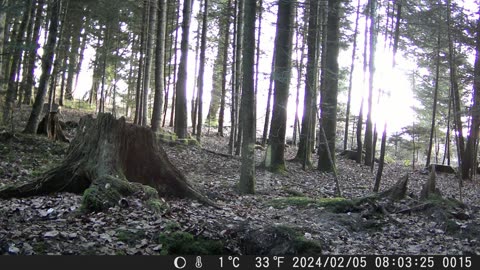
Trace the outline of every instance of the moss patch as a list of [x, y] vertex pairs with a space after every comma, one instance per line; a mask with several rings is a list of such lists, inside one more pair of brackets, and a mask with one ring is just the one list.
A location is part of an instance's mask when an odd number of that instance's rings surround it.
[[192, 234], [185, 232], [178, 231], [171, 233], [161, 233], [158, 238], [158, 242], [163, 245], [163, 249], [161, 253], [163, 255], [219, 255], [224, 253], [223, 245], [224, 244], [220, 241], [211, 240], [203, 238], [195, 238]]
[[123, 242], [129, 245], [133, 245], [142, 240], [143, 239], [145, 239], [147, 235], [145, 231], [141, 230], [125, 229], [118, 229], [117, 232], [116, 237], [117, 237], [119, 241]]
[[271, 256], [280, 255], [320, 255], [322, 250], [320, 242], [313, 240], [309, 240], [304, 237], [303, 233], [300, 229], [282, 225], [280, 226], [270, 226], [262, 230], [253, 230], [248, 232], [243, 243], [243, 252], [247, 255], [267, 255]]
[[275, 208], [281, 209], [290, 206], [294, 206], [300, 208], [311, 208], [313, 207], [318, 208], [322, 207], [328, 210], [333, 212], [338, 213], [352, 212], [358, 210], [354, 201], [343, 198], [338, 197], [334, 198], [324, 198], [316, 199], [308, 197], [300, 196], [294, 196], [283, 198], [273, 199], [269, 204]]

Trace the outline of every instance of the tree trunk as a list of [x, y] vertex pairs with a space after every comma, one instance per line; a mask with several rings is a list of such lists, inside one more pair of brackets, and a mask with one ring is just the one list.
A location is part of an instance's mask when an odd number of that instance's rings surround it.
[[363, 148], [362, 138], [363, 120], [363, 109], [364, 99], [362, 98], [360, 107], [358, 119], [357, 124], [356, 134], [357, 144], [357, 158], [356, 162], [359, 164], [363, 163], [362, 162]]
[[243, 118], [242, 124], [243, 138], [241, 155], [242, 157], [241, 172], [239, 186], [240, 193], [245, 194], [253, 194], [255, 191], [255, 152], [256, 130], [256, 110], [254, 77], [255, 53], [255, 32], [256, 10], [256, 0], [245, 0], [245, 14], [243, 42], [244, 44], [242, 57], [243, 59], [243, 68], [242, 93], [241, 104], [243, 113], [239, 116]]
[[267, 142], [268, 133], [269, 129], [271, 109], [271, 100], [273, 88], [274, 75], [276, 52], [274, 47], [273, 55], [271, 63], [271, 70], [270, 74], [269, 85], [267, 93], [267, 101], [265, 117], [264, 124], [262, 139], [261, 143], [264, 147]]
[[196, 136], [197, 141], [200, 142], [202, 134], [203, 118], [203, 96], [204, 80], [206, 51], [207, 33], [207, 24], [209, 3], [208, 0], [204, 0], [204, 9], [202, 23], [201, 43], [200, 54], [200, 60], [198, 87], [198, 92], [197, 96], [198, 102], [197, 106], [198, 111], [197, 116], [198, 116]]
[[229, 32], [228, 34], [229, 26], [229, 14], [228, 10], [229, 6], [225, 5], [221, 5], [221, 9], [222, 15], [218, 18], [219, 24], [218, 43], [216, 56], [214, 62], [212, 76], [212, 83], [211, 100], [206, 120], [209, 126], [213, 126], [217, 127], [218, 123], [218, 111], [220, 107], [222, 91], [222, 83], [223, 77], [222, 77], [224, 58], [224, 51], [226, 46], [228, 51], [228, 42], [224, 42], [226, 37], [228, 40]]
[[29, 19], [31, 4], [32, 0], [28, 0], [24, 2], [24, 9], [23, 14], [17, 35], [15, 36], [13, 55], [8, 76], [7, 90], [6, 94], [4, 110], [3, 115], [3, 121], [5, 125], [10, 118], [14, 104], [14, 102], [17, 96], [17, 84], [18, 78], [17, 74], [19, 70], [19, 64], [22, 58], [25, 30], [27, 26]]
[[53, 61], [56, 42], [57, 37], [60, 7], [60, 1], [52, 1], [52, 10], [50, 19], [48, 35], [48, 39], [44, 49], [44, 54], [42, 58], [42, 73], [40, 78], [38, 90], [33, 107], [26, 126], [24, 132], [32, 134], [36, 133], [40, 119], [41, 113], [45, 99], [46, 94], [47, 90], [48, 79], [49, 79]]
[[343, 145], [344, 150], [347, 150], [348, 140], [348, 132], [350, 116], [351, 98], [351, 94], [353, 83], [353, 75], [355, 66], [355, 62], [357, 46], [357, 37], [359, 24], [360, 6], [360, 0], [358, 0], [357, 7], [355, 25], [353, 45], [352, 51], [352, 55], [350, 69], [349, 78], [348, 95], [347, 99], [346, 116], [345, 122], [344, 141], [344, 147]]
[[[195, 54], [194, 59], [195, 59], [193, 80], [194, 80], [192, 91], [191, 100], [191, 108], [190, 112], [192, 128], [192, 135], [196, 134], [197, 121], [198, 103], [198, 99], [196, 93], [197, 88], [199, 84], [198, 68], [199, 60], [200, 45], [201, 39], [202, 23], [197, 23], [196, 35], [195, 39], [196, 41], [195, 50]], [[199, 17], [202, 13], [203, 5], [203, 0], [201, 0], [198, 15]]]
[[427, 168], [430, 164], [431, 159], [433, 144], [433, 138], [435, 130], [436, 122], [437, 104], [439, 87], [440, 73], [440, 29], [438, 29], [437, 44], [437, 51], [435, 65], [436, 65], [435, 82], [433, 99], [432, 114], [432, 118], [430, 130], [429, 145], [427, 151], [427, 155], [426, 166]]
[[157, 23], [158, 21], [157, 30], [156, 43], [155, 66], [155, 89], [153, 111], [152, 116], [151, 127], [154, 132], [158, 132], [161, 128], [162, 116], [163, 100], [165, 70], [164, 68], [165, 54], [166, 23], [167, 13], [167, 0], [159, 0], [158, 4]]
[[0, 189], [0, 198], [25, 197], [39, 195], [45, 195], [57, 192], [69, 192], [79, 194], [84, 194], [83, 203], [84, 207], [91, 210], [103, 210], [116, 205], [121, 198], [133, 194], [142, 186], [128, 181], [137, 182], [154, 188], [160, 196], [172, 197], [188, 197], [197, 199], [208, 204], [212, 204], [208, 199], [195, 190], [185, 177], [169, 160], [165, 152], [152, 131], [147, 128], [126, 123], [123, 117], [117, 120], [110, 114], [99, 114], [97, 120], [89, 116], [83, 117], [80, 121], [77, 135], [70, 145], [67, 156], [59, 166], [45, 173], [45, 175], [33, 182], [14, 187], [10, 186]]
[[278, 6], [277, 25], [275, 43], [275, 61], [274, 80], [275, 84], [271, 126], [269, 136], [269, 144], [266, 152], [265, 165], [268, 170], [275, 172], [281, 172], [286, 169], [284, 156], [285, 148], [285, 142], [287, 119], [287, 109], [289, 92], [289, 88], [291, 76], [291, 60], [294, 19], [294, 5], [293, 1], [279, 1]]
[[383, 130], [381, 143], [380, 156], [378, 168], [375, 181], [374, 187], [373, 191], [376, 192], [380, 191], [379, 190], [380, 185], [383, 172], [384, 165], [385, 161], [386, 143], [386, 135], [387, 123], [385, 123], [384, 126], [384, 130]]
[[152, 59], [154, 55], [154, 49], [153, 42], [155, 34], [155, 30], [157, 13], [157, 0], [148, 0], [148, 29], [146, 32], [146, 43], [145, 54], [146, 52], [145, 69], [143, 82], [142, 107], [142, 119], [141, 123], [143, 126], [147, 126], [148, 112], [148, 100], [150, 87], [152, 66]]
[[[326, 62], [325, 68], [322, 73], [325, 73], [325, 91], [322, 96], [320, 104], [322, 115], [322, 128], [325, 132], [325, 138], [321, 137], [321, 142], [319, 145], [318, 153], [319, 157], [318, 164], [318, 170], [328, 172], [335, 170], [335, 154], [330, 155], [329, 153], [335, 153], [337, 114], [338, 78], [339, 68], [338, 64], [339, 46], [339, 28], [341, 9], [341, 0], [329, 0], [328, 5], [328, 15], [326, 49]], [[329, 149], [327, 152], [327, 146]]]
[[462, 175], [463, 179], [473, 179], [473, 175], [475, 174], [477, 166], [477, 162], [478, 142], [480, 122], [480, 16], [477, 21], [476, 46], [476, 53], [474, 71], [473, 99], [473, 105], [471, 109], [471, 115], [472, 113], [470, 129], [466, 147], [465, 155], [463, 159], [462, 170]]
[[183, 13], [182, 31], [181, 50], [181, 56], [179, 65], [178, 70], [178, 77], [176, 87], [175, 117], [174, 122], [175, 122], [174, 129], [175, 133], [177, 134], [178, 138], [182, 139], [187, 138], [188, 134], [187, 129], [187, 99], [186, 101], [187, 68], [189, 33], [191, 17], [191, 6], [192, 0], [184, 0]]
[[223, 60], [222, 67], [221, 91], [220, 108], [218, 120], [218, 133], [220, 136], [224, 136], [223, 132], [224, 122], [225, 109], [226, 89], [226, 85], [227, 81], [226, 77], [227, 73], [228, 59], [229, 39], [230, 35], [229, 31], [230, 25], [230, 12], [231, 0], [228, 0], [227, 5], [225, 8], [226, 12], [227, 23], [226, 30], [224, 34]]
[[310, 11], [308, 24], [307, 41], [308, 48], [307, 53], [307, 58], [305, 84], [305, 91], [303, 107], [303, 112], [298, 149], [295, 159], [301, 162], [306, 167], [311, 165], [311, 155], [313, 144], [313, 139], [310, 135], [313, 128], [313, 119], [316, 117], [315, 112], [315, 104], [317, 100], [318, 72], [318, 50], [319, 34], [318, 30], [319, 24], [319, 1], [315, 0], [310, 0]]
[[[0, 3], [1, 8], [0, 9], [0, 95], [3, 94], [4, 90], [4, 59], [6, 58], [3, 53], [4, 53], [3, 46], [4, 48], [5, 34], [6, 14], [6, 12], [7, 0], [1, 0]], [[3, 102], [0, 101], [0, 106]]]
[[365, 143], [365, 165], [371, 166], [373, 162], [373, 132], [372, 109], [372, 104], [374, 83], [375, 65], [376, 36], [377, 31], [376, 28], [376, 8], [377, 0], [369, 0], [370, 16], [370, 44], [369, 67], [369, 80], [368, 107], [366, 123], [366, 127], [364, 145]]
[[453, 111], [455, 131], [457, 152], [457, 155], [459, 167], [462, 167], [464, 154], [465, 150], [465, 144], [463, 134], [463, 129], [461, 107], [461, 101], [458, 82], [456, 60], [453, 36], [452, 30], [453, 31], [450, 20], [451, 15], [451, 5], [450, 0], [447, 0], [447, 8], [448, 10], [447, 15], [449, 50], [448, 58], [450, 74], [450, 83], [453, 100]]

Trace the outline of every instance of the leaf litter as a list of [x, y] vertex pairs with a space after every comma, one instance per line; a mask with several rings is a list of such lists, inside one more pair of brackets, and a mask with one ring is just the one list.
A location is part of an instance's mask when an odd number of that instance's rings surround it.
[[[161, 254], [164, 247], [158, 241], [158, 235], [163, 232], [179, 230], [210, 239], [221, 240], [229, 254], [243, 254], [242, 241], [245, 228], [258, 229], [271, 225], [286, 225], [298, 228], [305, 238], [317, 240], [322, 243], [322, 253], [327, 254], [480, 254], [480, 211], [480, 189], [477, 181], [465, 181], [462, 195], [466, 208], [453, 213], [454, 218], [440, 217], [445, 213], [437, 211], [402, 211], [418, 204], [418, 195], [428, 175], [397, 164], [389, 164], [385, 167], [381, 190], [389, 189], [403, 174], [410, 173], [409, 190], [410, 197], [398, 202], [381, 205], [390, 215], [385, 216], [363, 210], [359, 212], [332, 213], [323, 208], [310, 205], [303, 207], [292, 205], [282, 208], [272, 207], [272, 199], [300, 196], [316, 199], [334, 197], [334, 181], [332, 176], [313, 169], [304, 171], [298, 163], [287, 161], [287, 172], [281, 175], [273, 174], [258, 167], [256, 175], [257, 195], [239, 195], [236, 190], [241, 163], [240, 159], [214, 153], [226, 153], [227, 138], [210, 135], [202, 138], [202, 147], [165, 144], [164, 148], [171, 160], [201, 192], [223, 207], [217, 209], [186, 199], [168, 199], [169, 211], [162, 215], [155, 214], [146, 208], [139, 199], [128, 198], [128, 207], [114, 206], [106, 212], [80, 214], [81, 196], [67, 193], [8, 200], [0, 200], [0, 254], [23, 255], [44, 254], [60, 254], [150, 255]], [[0, 186], [24, 182], [33, 179], [62, 160], [69, 145], [53, 142], [41, 137], [21, 135], [18, 141], [0, 142]], [[368, 167], [357, 165], [354, 161], [338, 158], [339, 179], [344, 197], [350, 199], [361, 198], [371, 194], [374, 178]], [[445, 198], [460, 198], [456, 176], [438, 173], [437, 185]], [[261, 165], [264, 152], [256, 150], [257, 165]], [[294, 157], [295, 147], [289, 147], [286, 153], [287, 159]]]

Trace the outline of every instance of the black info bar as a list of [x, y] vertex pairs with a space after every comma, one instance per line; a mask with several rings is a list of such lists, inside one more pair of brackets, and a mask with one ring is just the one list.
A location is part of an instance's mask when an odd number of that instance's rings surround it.
[[177, 270], [194, 270], [203, 269], [210, 270], [223, 269], [227, 270], [262, 269], [290, 270], [295, 269], [382, 269], [386, 270], [395, 269], [434, 269], [438, 270], [445, 269], [480, 269], [480, 255], [464, 256], [434, 255], [403, 255], [399, 256], [393, 255], [358, 255], [354, 256], [348, 255], [292, 256], [236, 256], [232, 255], [210, 256], [179, 255], [177, 256], [4, 256], [0, 257], [0, 270], [7, 269], [67, 269], [74, 267], [100, 269], [111, 269], [117, 267], [121, 269], [131, 269], [135, 270], [146, 269]]

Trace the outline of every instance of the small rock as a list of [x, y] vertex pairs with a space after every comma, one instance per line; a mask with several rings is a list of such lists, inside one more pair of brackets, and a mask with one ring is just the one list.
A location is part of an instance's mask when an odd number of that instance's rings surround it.
[[47, 232], [44, 235], [44, 237], [49, 238], [53, 238], [59, 235], [59, 232], [55, 230]]
[[14, 254], [15, 255], [19, 254], [20, 250], [20, 249], [15, 246], [15, 244], [13, 244], [9, 246], [8, 251], [10, 254]]

